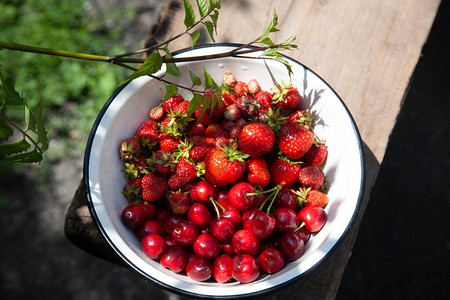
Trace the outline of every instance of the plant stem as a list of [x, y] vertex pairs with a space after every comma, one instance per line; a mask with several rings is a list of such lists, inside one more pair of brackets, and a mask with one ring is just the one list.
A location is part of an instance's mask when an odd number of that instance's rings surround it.
[[24, 138], [28, 139], [40, 153], [44, 152], [42, 150], [37, 143], [32, 137], [27, 134], [27, 132], [22, 129], [16, 124], [7, 117], [4, 113], [0, 111], [0, 117], [2, 117], [6, 122], [17, 130], [22, 134]]

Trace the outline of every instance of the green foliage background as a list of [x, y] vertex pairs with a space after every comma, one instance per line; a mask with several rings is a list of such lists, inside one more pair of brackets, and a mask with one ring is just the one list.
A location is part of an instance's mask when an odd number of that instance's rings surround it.
[[[52, 146], [46, 155], [51, 159], [59, 159], [72, 154], [72, 150], [81, 151], [85, 146], [86, 138], [98, 112], [117, 86], [130, 72], [114, 65], [30, 53], [2, 50], [0, 54], [0, 69], [12, 79], [18, 92], [24, 95], [31, 109], [36, 108], [41, 101], [46, 113], [46, 128], [53, 142]], [[77, 52], [105, 55], [119, 54], [127, 51], [120, 45], [121, 23], [132, 18], [134, 12], [130, 9], [116, 8], [98, 15], [89, 14], [85, 7], [85, 0], [62, 1], [58, 0], [1, 0], [0, 5], [0, 40], [10, 42]], [[107, 18], [113, 21], [114, 26], [105, 27]]]

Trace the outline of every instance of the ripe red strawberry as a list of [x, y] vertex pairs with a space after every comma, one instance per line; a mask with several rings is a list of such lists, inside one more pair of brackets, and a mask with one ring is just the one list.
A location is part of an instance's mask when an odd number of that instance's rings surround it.
[[301, 188], [300, 190], [295, 192], [295, 193], [298, 197], [299, 201], [304, 205], [302, 206], [318, 206], [323, 208], [324, 207], [329, 203], [329, 199], [327, 195], [324, 193], [320, 191], [311, 189], [312, 188]]
[[[218, 101], [214, 107], [211, 112], [212, 103], [212, 99], [211, 102], [211, 103], [202, 115], [203, 104], [194, 112], [195, 116], [197, 119], [199, 123], [201, 123], [206, 126], [210, 125], [216, 122], [222, 117], [224, 110], [226, 106], [224, 102], [222, 100]], [[213, 96], [210, 94], [205, 94], [207, 95], [203, 98], [208, 97], [209, 97], [210, 100]]]
[[228, 106], [235, 103], [236, 101], [236, 96], [230, 93], [222, 93], [222, 101], [226, 104], [224, 105]]
[[297, 123], [290, 123], [288, 122], [282, 126], [278, 136], [279, 140], [279, 146], [281, 151], [289, 158], [293, 160], [297, 160], [307, 153], [311, 147], [314, 141], [314, 137], [313, 133], [301, 125]]
[[186, 131], [187, 131], [187, 135], [188, 137], [197, 136], [204, 136], [206, 135], [205, 130], [205, 128], [203, 124], [195, 122], [192, 122], [188, 124]]
[[164, 117], [165, 113], [164, 108], [160, 106], [155, 106], [151, 108], [149, 114], [150, 119], [156, 120], [160, 120]]
[[135, 178], [137, 179], [130, 180], [126, 183], [123, 189], [122, 194], [124, 195], [128, 202], [131, 202], [142, 199], [141, 182], [142, 178]]
[[308, 129], [311, 127], [312, 122], [314, 118], [309, 111], [305, 110], [302, 110], [298, 109], [291, 114], [288, 119], [289, 122], [296, 122]]
[[149, 119], [140, 126], [134, 135], [141, 141], [141, 145], [144, 145], [150, 147], [154, 146], [157, 143], [158, 139], [158, 125], [156, 121], [152, 119]]
[[157, 150], [159, 151], [154, 152], [152, 156], [152, 160], [154, 161], [154, 167], [156, 171], [162, 174], [168, 174], [172, 173], [172, 169], [174, 164], [170, 155], [161, 151], [162, 150]]
[[274, 93], [273, 98], [273, 102], [281, 108], [284, 109], [298, 109], [300, 105], [302, 99], [297, 88], [293, 87], [291, 83], [286, 84], [282, 81], [281, 85], [276, 85], [273, 89]]
[[318, 189], [324, 184], [325, 178], [325, 177], [321, 170], [316, 166], [308, 166], [306, 167], [301, 169], [300, 173], [299, 174], [299, 180], [301, 184], [305, 187], [309, 187], [312, 189]]
[[184, 99], [181, 95], [177, 94], [178, 95], [173, 96], [166, 100], [163, 104], [163, 108], [164, 108], [166, 112], [174, 111], [176, 106], [182, 102], [184, 101]]
[[303, 157], [304, 162], [309, 165], [315, 166], [319, 166], [323, 164], [327, 156], [328, 151], [327, 146], [323, 143], [318, 142], [320, 143], [314, 143], [310, 149]]
[[178, 161], [176, 165], [176, 169], [174, 174], [172, 174], [168, 181], [168, 184], [171, 189], [174, 190], [180, 189], [182, 187], [186, 184], [194, 180], [197, 176], [197, 171], [195, 167], [191, 164], [186, 161], [187, 160], [181, 159], [183, 160]]
[[207, 180], [211, 183], [218, 186], [223, 186], [235, 182], [241, 178], [245, 171], [246, 167], [246, 163], [244, 159], [249, 156], [242, 153], [231, 144], [231, 145], [224, 147], [214, 147], [209, 150], [205, 158], [205, 175]]
[[202, 160], [205, 158], [206, 154], [210, 148], [211, 149], [214, 145], [216, 141], [212, 138], [208, 138], [204, 136], [194, 136], [188, 139], [190, 140], [188, 141], [194, 143], [189, 152], [190, 156], [190, 157], [196, 160]]
[[298, 182], [298, 176], [301, 169], [300, 165], [296, 163], [293, 163], [285, 159], [278, 158], [274, 161], [270, 167], [270, 171], [272, 180], [275, 185], [279, 185], [283, 182], [285, 183], [284, 188], [289, 188], [294, 184]]
[[237, 81], [234, 87], [234, 91], [236, 95], [238, 98], [246, 95], [249, 94], [248, 86], [247, 83], [246, 83], [242, 81]]
[[187, 114], [187, 110], [190, 102], [186, 100], [185, 100], [181, 102], [174, 107], [174, 112], [183, 113], [183, 114]]
[[138, 154], [140, 152], [141, 148], [140, 142], [136, 138], [132, 137], [124, 140], [121, 144], [119, 148], [119, 151], [120, 159], [128, 161], [132, 160], [134, 156]]
[[193, 202], [191, 198], [187, 193], [179, 191], [174, 191], [176, 192], [170, 192], [168, 196], [168, 204], [170, 209], [174, 214], [178, 215], [182, 215], [187, 213]]
[[268, 166], [266, 162], [263, 158], [257, 158], [253, 159], [250, 159], [247, 161], [249, 174], [248, 172], [248, 180], [252, 185], [261, 187], [262, 188], [266, 187], [270, 182], [270, 172], [268, 168]]
[[177, 149], [180, 143], [179, 139], [175, 138], [172, 134], [164, 133], [166, 132], [161, 132], [158, 136], [158, 138], [160, 146], [162, 152], [167, 153], [170, 151], [173, 151]]
[[217, 123], [213, 123], [215, 124], [212, 124], [207, 127], [205, 132], [206, 136], [206, 137], [215, 138], [219, 137], [220, 136], [226, 137], [227, 135], [227, 133], [221, 125]]
[[167, 187], [167, 183], [166, 179], [157, 176], [152, 173], [151, 173], [144, 175], [141, 181], [142, 195], [143, 199], [146, 201], [153, 202], [159, 199], [163, 196], [165, 192]]
[[256, 158], [261, 156], [270, 152], [275, 144], [276, 138], [274, 131], [268, 126], [264, 124], [260, 123], [251, 123], [243, 127], [239, 135], [238, 140], [238, 145], [239, 149], [244, 153], [248, 154], [252, 158]]
[[255, 94], [255, 99], [259, 104], [261, 107], [268, 108], [272, 106], [272, 93], [262, 90]]

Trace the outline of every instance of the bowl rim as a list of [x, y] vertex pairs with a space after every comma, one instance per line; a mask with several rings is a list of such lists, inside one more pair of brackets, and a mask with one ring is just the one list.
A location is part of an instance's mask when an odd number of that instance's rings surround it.
[[[88, 202], [88, 207], [95, 225], [105, 239], [119, 257], [133, 270], [148, 282], [174, 293], [185, 296], [208, 299], [212, 298], [227, 299], [245, 298], [270, 294], [280, 289], [289, 285], [314, 271], [323, 261], [329, 257], [340, 244], [348, 233], [354, 222], [359, 211], [365, 190], [366, 173], [365, 170], [365, 154], [362, 139], [354, 118], [342, 99], [334, 89], [324, 79], [311, 69], [302, 63], [288, 56], [283, 54], [284, 57], [298, 64], [319, 78], [335, 95], [343, 107], [349, 118], [355, 135], [359, 150], [360, 156], [359, 158], [361, 169], [360, 187], [357, 198], [355, 208], [349, 222], [340, 237], [324, 256], [307, 270], [278, 285], [259, 291], [250, 293], [234, 295], [204, 295], [180, 289], [165, 283], [143, 272], [120, 251], [109, 237], [105, 229], [102, 225], [94, 207], [93, 201], [91, 197], [91, 191], [89, 181], [89, 167], [92, 145], [99, 125], [104, 115], [111, 104], [117, 96], [131, 81], [119, 86], [106, 101], [95, 120], [87, 140], [83, 164], [83, 181], [85, 185], [85, 192]], [[193, 47], [189, 47], [172, 52], [171, 55], [174, 56], [197, 49], [219, 47], [237, 47], [244, 46], [244, 44], [234, 43], [215, 43], [213, 44], [204, 44]], [[246, 46], [246, 48], [257, 48], [253, 46]]]

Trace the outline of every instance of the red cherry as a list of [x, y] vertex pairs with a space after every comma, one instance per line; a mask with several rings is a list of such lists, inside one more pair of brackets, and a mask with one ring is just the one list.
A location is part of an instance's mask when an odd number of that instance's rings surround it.
[[242, 229], [238, 231], [233, 235], [232, 241], [234, 252], [237, 254], [249, 254], [255, 256], [257, 255], [260, 250], [260, 244], [259, 240], [248, 230], [246, 229]]
[[255, 196], [247, 196], [247, 194], [256, 192], [255, 191], [254, 187], [250, 184], [246, 182], [240, 182], [233, 186], [230, 190], [228, 194], [228, 199], [231, 205], [239, 211], [243, 211], [249, 208], [254, 204], [255, 200]]
[[145, 213], [145, 218], [146, 220], [154, 218], [156, 214], [156, 207], [153, 203], [145, 202], [139, 202], [135, 204], [137, 205], [144, 209]]
[[228, 208], [221, 216], [221, 218], [226, 218], [230, 220], [233, 224], [235, 229], [239, 229], [241, 227], [242, 221], [242, 217], [240, 213], [236, 210], [233, 208]]
[[198, 202], [209, 203], [210, 201], [210, 197], [214, 198], [216, 191], [213, 185], [207, 181], [200, 181], [191, 187], [190, 191], [190, 195], [193, 200]]
[[259, 210], [257, 207], [251, 207], [251, 208], [245, 211], [242, 215], [242, 225], [244, 229], [250, 230], [251, 226], [251, 221], [252, 219]]
[[275, 230], [278, 232], [284, 232], [293, 231], [298, 228], [300, 221], [300, 220], [295, 211], [291, 209], [282, 207], [282, 208], [277, 208], [273, 214], [273, 215], [276, 219], [276, 223]]
[[269, 248], [264, 249], [260, 255], [259, 258], [260, 265], [262, 269], [268, 273], [275, 273], [279, 271], [283, 268], [284, 264], [284, 258], [281, 252], [277, 249], [272, 247], [267, 247]]
[[146, 235], [152, 233], [154, 233], [163, 236], [165, 232], [161, 224], [154, 220], [147, 220], [136, 232], [137, 237], [140, 239], [141, 239]]
[[208, 259], [212, 259], [217, 257], [220, 254], [221, 250], [221, 245], [219, 241], [212, 235], [208, 233], [201, 233], [196, 239], [193, 244], [193, 249], [194, 253], [201, 257]]
[[321, 230], [327, 221], [327, 215], [324, 209], [320, 207], [316, 206], [313, 206], [309, 205], [300, 210], [298, 214], [299, 219], [304, 222], [307, 230], [313, 233], [318, 232]]
[[220, 205], [225, 206], [230, 204], [228, 200], [228, 190], [222, 189], [221, 189], [217, 192], [216, 199], [217, 201]]
[[304, 243], [302, 238], [297, 234], [291, 231], [292, 232], [287, 232], [280, 238], [279, 243], [279, 249], [283, 255], [285, 259], [291, 261], [295, 260], [299, 258], [303, 255], [304, 251]]
[[197, 226], [192, 223], [191, 221], [187, 220], [183, 220], [176, 224], [171, 234], [174, 241], [181, 245], [185, 246], [193, 244], [193, 243], [200, 233], [200, 231]]
[[135, 204], [130, 204], [122, 210], [121, 215], [121, 219], [124, 225], [129, 228], [129, 229], [134, 230], [138, 228], [145, 222], [146, 218], [146, 213], [144, 209], [140, 206]]
[[304, 226], [299, 229], [295, 231], [296, 234], [300, 236], [303, 240], [305, 244], [308, 242], [311, 236], [311, 233], [307, 230], [308, 229]]
[[164, 220], [162, 224], [164, 229], [165, 230], [167, 234], [172, 234], [173, 228], [174, 230], [175, 225], [184, 220], [185, 220], [185, 217], [181, 215], [178, 215], [170, 213]]
[[254, 281], [259, 275], [260, 271], [260, 267], [258, 261], [252, 256], [248, 254], [239, 254], [233, 257], [232, 264], [232, 277], [236, 280], [242, 283], [248, 283]]
[[227, 254], [231, 256], [234, 256], [235, 254], [232, 243], [231, 239], [230, 241], [224, 242], [222, 244], [222, 252], [223, 254]]
[[274, 207], [277, 208], [284, 207], [289, 208], [293, 210], [296, 210], [298, 205], [298, 201], [297, 197], [294, 192], [290, 189], [283, 189], [278, 192], [278, 193], [274, 201]]
[[213, 219], [211, 222], [210, 227], [211, 231], [215, 238], [221, 242], [224, 242], [230, 240], [233, 236], [235, 232], [235, 228], [231, 220], [223, 217], [219, 219]]
[[171, 214], [169, 210], [165, 208], [159, 207], [157, 207], [155, 215], [154, 220], [161, 224], [163, 224], [164, 220]]
[[263, 239], [269, 237], [272, 232], [274, 231], [276, 223], [276, 220], [274, 216], [266, 214], [265, 212], [261, 211], [258, 210], [254, 215], [250, 223], [250, 230], [256, 238], [261, 239]]
[[161, 236], [157, 234], [148, 234], [143, 238], [141, 242], [142, 248], [145, 254], [149, 257], [153, 259], [157, 259], [158, 258], [163, 254], [166, 249], [166, 244], [165, 239]]
[[160, 259], [160, 263], [163, 267], [167, 268], [176, 273], [178, 273], [184, 270], [188, 262], [188, 256], [187, 252], [184, 247], [177, 245], [172, 245], [174, 246], [169, 246], [165, 252], [162, 255]]
[[199, 281], [205, 281], [209, 279], [212, 275], [213, 273], [213, 265], [207, 259], [200, 257], [193, 257], [186, 267], [186, 273], [192, 280]]
[[215, 280], [219, 283], [224, 283], [228, 281], [232, 278], [232, 265], [233, 267], [232, 259], [233, 261], [232, 256], [226, 254], [222, 254], [215, 259], [213, 265], [213, 275]]
[[204, 204], [200, 203], [194, 203], [190, 208], [188, 212], [188, 219], [194, 223], [196, 225], [200, 227], [204, 227], [208, 226], [212, 218], [211, 213], [207, 207]]

